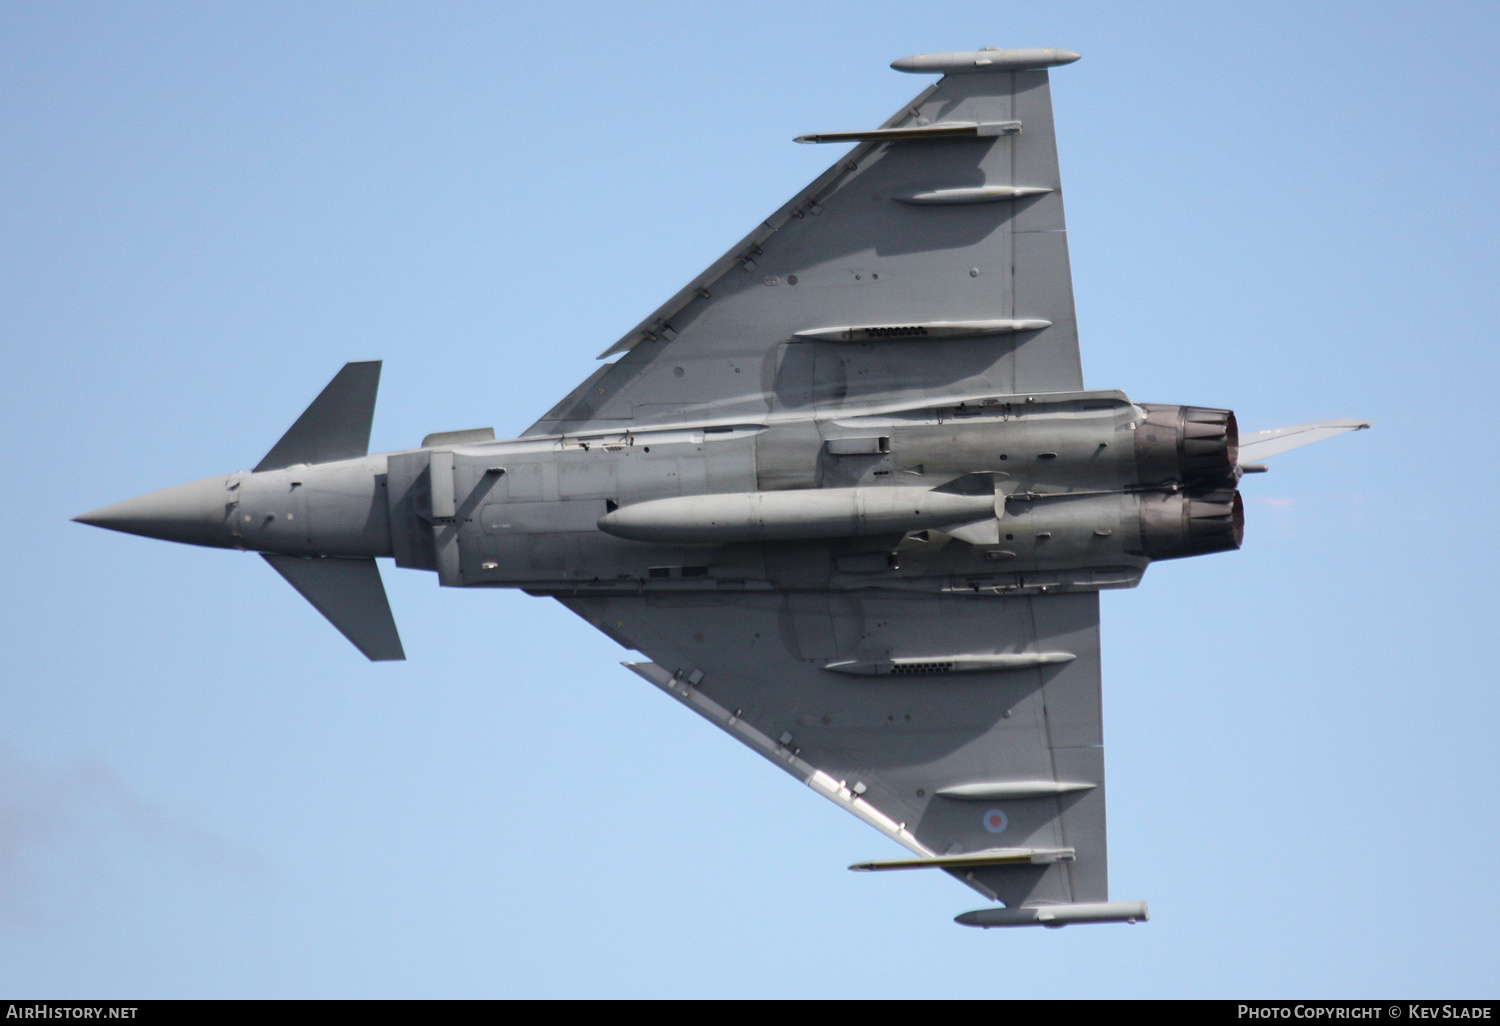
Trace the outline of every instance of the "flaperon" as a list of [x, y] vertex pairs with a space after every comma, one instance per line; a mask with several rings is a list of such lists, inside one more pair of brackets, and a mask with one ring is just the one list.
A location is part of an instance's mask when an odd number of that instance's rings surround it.
[[348, 363], [253, 471], [216, 476], [102, 508], [78, 521], [160, 539], [257, 551], [372, 661], [405, 657], [375, 560], [434, 572], [445, 587], [516, 587], [558, 600], [647, 661], [627, 664], [637, 673], [906, 848], [909, 859], [855, 864], [857, 870], [941, 868], [999, 904], [958, 917], [978, 927], [1144, 920], [1145, 902], [1110, 902], [1107, 885], [1097, 591], [1138, 585], [1150, 561], [1238, 549], [1245, 519], [1237, 485], [1269, 456], [1367, 424], [1347, 420], [1242, 434], [1229, 410], [1144, 403], [1083, 387], [1047, 69], [1079, 59], [1068, 50], [984, 50], [903, 58], [895, 69], [944, 76], [875, 129], [801, 135], [802, 143], [855, 143], [854, 149], [605, 352], [610, 359], [518, 439], [497, 442], [491, 429], [438, 432], [410, 451], [367, 454], [380, 363]]

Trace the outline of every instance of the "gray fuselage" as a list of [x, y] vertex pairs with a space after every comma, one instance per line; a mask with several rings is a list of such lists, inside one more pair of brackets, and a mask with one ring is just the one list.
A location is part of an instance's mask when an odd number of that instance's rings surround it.
[[1208, 410], [1207, 465], [1192, 464], [1192, 407], [1138, 407], [1116, 391], [874, 410], [859, 416], [665, 426], [608, 434], [544, 436], [422, 449], [212, 478], [134, 499], [142, 523], [120, 529], [183, 541], [297, 556], [394, 557], [398, 566], [437, 571], [444, 586], [517, 586], [542, 593], [606, 590], [821, 587], [1017, 593], [1133, 586], [1151, 560], [1238, 546], [1240, 520], [1234, 468], [1232, 415]]

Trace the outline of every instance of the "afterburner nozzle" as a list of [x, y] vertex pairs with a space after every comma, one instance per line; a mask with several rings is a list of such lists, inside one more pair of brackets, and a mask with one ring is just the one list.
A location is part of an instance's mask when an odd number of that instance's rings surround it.
[[228, 477], [218, 476], [172, 487], [113, 504], [73, 518], [77, 522], [147, 537], [196, 545], [229, 548], [238, 546], [227, 519], [233, 500], [227, 486]]

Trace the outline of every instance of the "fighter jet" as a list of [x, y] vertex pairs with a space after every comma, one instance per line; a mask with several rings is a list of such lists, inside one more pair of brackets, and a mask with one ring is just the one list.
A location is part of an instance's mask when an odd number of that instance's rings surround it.
[[554, 598], [644, 660], [626, 667], [907, 850], [907, 858], [854, 864], [855, 871], [941, 869], [994, 902], [957, 922], [986, 927], [1146, 920], [1147, 904], [1108, 896], [1098, 591], [1137, 586], [1150, 562], [1238, 549], [1245, 524], [1238, 482], [1270, 456], [1369, 424], [1347, 419], [1240, 435], [1231, 410], [1134, 402], [1120, 391], [1083, 388], [1047, 70], [1080, 58], [1061, 49], [984, 50], [902, 58], [895, 70], [943, 76], [876, 128], [800, 135], [798, 143], [854, 143], [854, 148], [603, 353], [605, 363], [517, 439], [497, 441], [492, 429], [437, 432], [409, 451], [367, 453], [381, 364], [348, 363], [252, 471], [219, 475], [115, 504], [75, 519], [95, 526], [184, 543], [256, 551], [371, 661], [405, 658], [375, 559], [435, 573], [443, 587], [512, 588]]

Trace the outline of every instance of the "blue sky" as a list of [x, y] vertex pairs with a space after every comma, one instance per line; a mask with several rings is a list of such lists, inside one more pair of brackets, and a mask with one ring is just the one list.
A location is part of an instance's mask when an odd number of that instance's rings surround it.
[[[0, 540], [0, 992], [41, 996], [1496, 996], [1500, 829], [1495, 542], [1497, 123], [1496, 8], [1478, 3], [770, 3], [749, 5], [5, 4], [0, 19], [0, 461], [11, 497]], [[1112, 895], [1152, 902], [1149, 925], [979, 932], [951, 924], [977, 897], [939, 874], [851, 875], [847, 863], [895, 852], [887, 842], [617, 666], [626, 653], [551, 601], [438, 588], [431, 573], [385, 573], [409, 662], [370, 666], [255, 556], [157, 543], [69, 524], [71, 515], [167, 485], [253, 465], [346, 359], [386, 360], [372, 447], [409, 447], [430, 431], [488, 425], [515, 434], [592, 370], [593, 357], [828, 164], [837, 149], [792, 145], [792, 135], [877, 124], [926, 83], [886, 68], [905, 54], [983, 46], [1066, 46], [1085, 56], [1052, 76], [1086, 378], [1141, 400], [1233, 407], [1247, 430], [1339, 416], [1377, 419], [1377, 428], [1287, 455], [1246, 486], [1249, 524], [1242, 552], [1153, 566], [1141, 588], [1103, 598]]]

